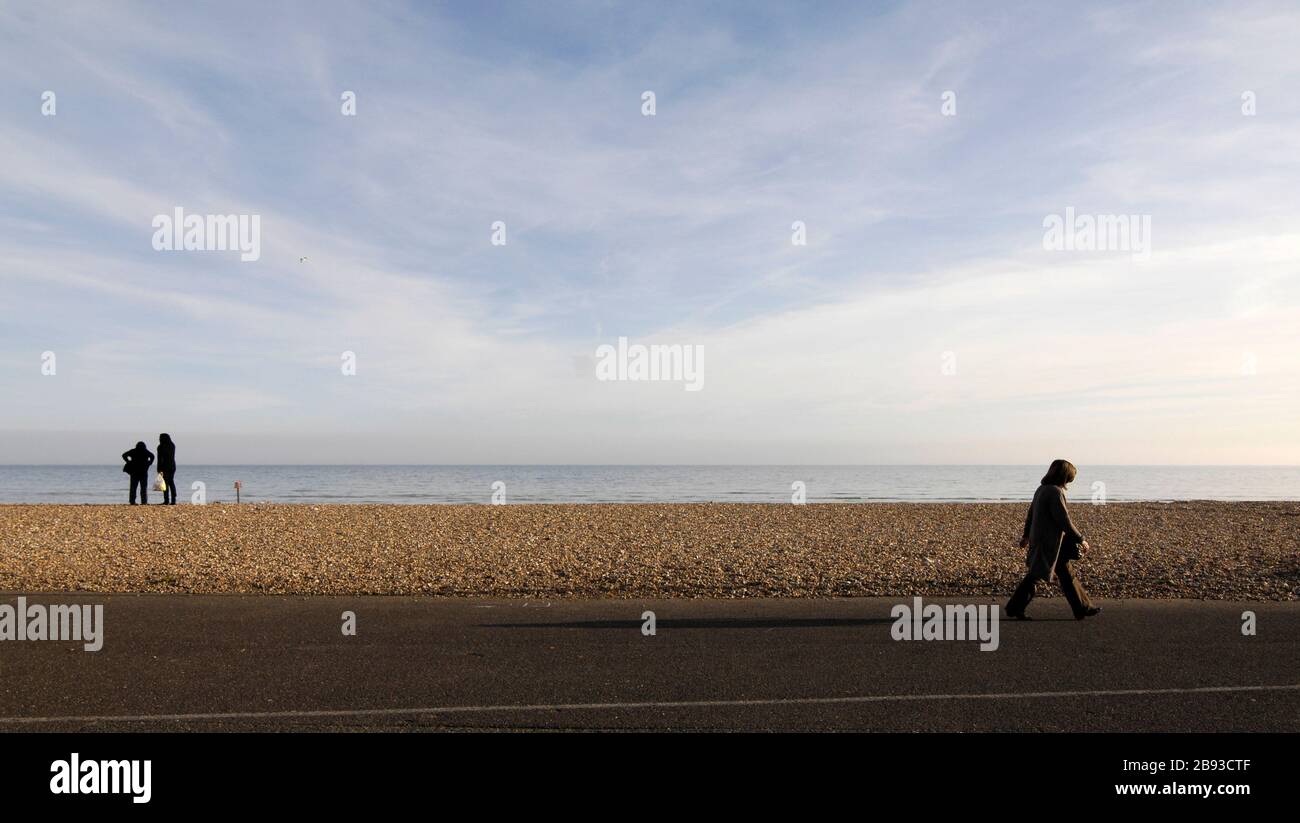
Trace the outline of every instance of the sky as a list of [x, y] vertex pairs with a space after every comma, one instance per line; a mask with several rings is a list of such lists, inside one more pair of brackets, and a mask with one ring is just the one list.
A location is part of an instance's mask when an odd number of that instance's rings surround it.
[[[1293, 3], [228, 3], [13, 3], [0, 5], [0, 463], [111, 463], [134, 442], [171, 432], [182, 463], [1041, 463], [1062, 456], [1081, 464], [1300, 464], [1300, 7]], [[157, 251], [153, 220], [181, 208], [188, 214], [257, 215], [261, 257], [245, 262], [236, 250]], [[702, 384], [596, 379], [596, 347], [619, 342], [703, 347]], [[1048, 249], [1044, 221], [1069, 209], [1080, 215], [1134, 215], [1149, 221], [1148, 248]]]

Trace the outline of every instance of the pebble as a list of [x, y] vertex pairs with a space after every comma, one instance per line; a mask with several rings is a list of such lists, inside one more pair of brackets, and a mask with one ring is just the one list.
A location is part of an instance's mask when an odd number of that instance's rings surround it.
[[[1007, 597], [1022, 575], [1024, 552], [1018, 548], [1024, 504], [707, 504], [461, 505], [303, 505], [114, 506], [0, 505], [0, 590], [28, 592], [124, 592], [423, 595], [552, 598], [955, 596]], [[1070, 513], [1093, 547], [1076, 566], [1091, 595], [1107, 598], [1191, 598], [1252, 601], [1300, 599], [1300, 503], [1188, 502], [1075, 504]]]

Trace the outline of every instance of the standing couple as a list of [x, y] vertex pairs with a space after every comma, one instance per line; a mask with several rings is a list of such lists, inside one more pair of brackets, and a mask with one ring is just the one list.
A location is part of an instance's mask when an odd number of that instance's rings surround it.
[[[136, 504], [136, 493], [139, 488], [141, 504], [147, 504], [148, 482], [148, 471], [155, 461], [155, 455], [148, 450], [144, 442], [140, 440], [132, 450], [123, 453], [122, 457], [125, 462], [122, 471], [130, 476], [130, 486], [129, 501], [132, 505]], [[167, 433], [159, 434], [159, 443], [157, 447], [157, 471], [160, 478], [165, 484], [163, 504], [176, 504], [175, 474], [176, 470], [175, 445]]]

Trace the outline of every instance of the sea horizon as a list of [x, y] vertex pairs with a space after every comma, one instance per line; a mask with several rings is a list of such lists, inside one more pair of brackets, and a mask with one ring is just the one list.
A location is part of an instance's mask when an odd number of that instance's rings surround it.
[[[253, 503], [458, 504], [473, 503], [686, 503], [709, 502], [776, 503], [946, 502], [990, 503], [1027, 501], [1046, 467], [1018, 464], [233, 464], [181, 465], [177, 476], [180, 502], [236, 502], [235, 481], [240, 483], [239, 501]], [[1091, 503], [1202, 500], [1237, 501], [1300, 501], [1300, 466], [1208, 464], [1096, 464], [1082, 466], [1069, 492], [1071, 500]], [[126, 503], [128, 480], [116, 464], [0, 464], [0, 504]]]

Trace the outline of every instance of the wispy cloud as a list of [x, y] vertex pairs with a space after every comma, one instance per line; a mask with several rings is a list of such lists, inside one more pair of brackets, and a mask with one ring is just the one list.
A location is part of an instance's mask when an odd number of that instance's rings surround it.
[[[268, 436], [281, 438], [274, 460], [485, 462], [1038, 462], [1067, 451], [1080, 462], [1300, 462], [1300, 405], [1297, 153], [1300, 13], [1285, 4], [1160, 6], [1158, 26], [1128, 5], [972, 8], [819, 4], [816, 9], [562, 6], [479, 9], [392, 4], [168, 9], [147, 5], [80, 6], [74, 15], [31, 5], [0, 10], [0, 390], [7, 461], [41, 461], [44, 432], [188, 432], [191, 460], [262, 460]], [[620, 336], [706, 347], [706, 388], [599, 382], [574, 372], [596, 346]], [[178, 205], [197, 213], [261, 214], [264, 250], [257, 264], [216, 253], [153, 252], [150, 219]], [[1085, 213], [1151, 215], [1153, 255], [1044, 252], [1042, 219], [1071, 206]], [[99, 461], [97, 440], [78, 438], [76, 459]], [[342, 92], [357, 93], [357, 117], [340, 115]], [[41, 375], [42, 352], [57, 352], [58, 376]], [[43, 91], [57, 93], [58, 115], [41, 115]], [[656, 92], [656, 116], [641, 116], [644, 90]], [[356, 354], [357, 376], [340, 373], [343, 352]], [[955, 92], [956, 117], [940, 113], [943, 92]], [[507, 224], [507, 245], [489, 242], [496, 220]], [[806, 225], [807, 245], [791, 245], [793, 222]], [[1245, 91], [1258, 101], [1254, 117], [1240, 112]]]

